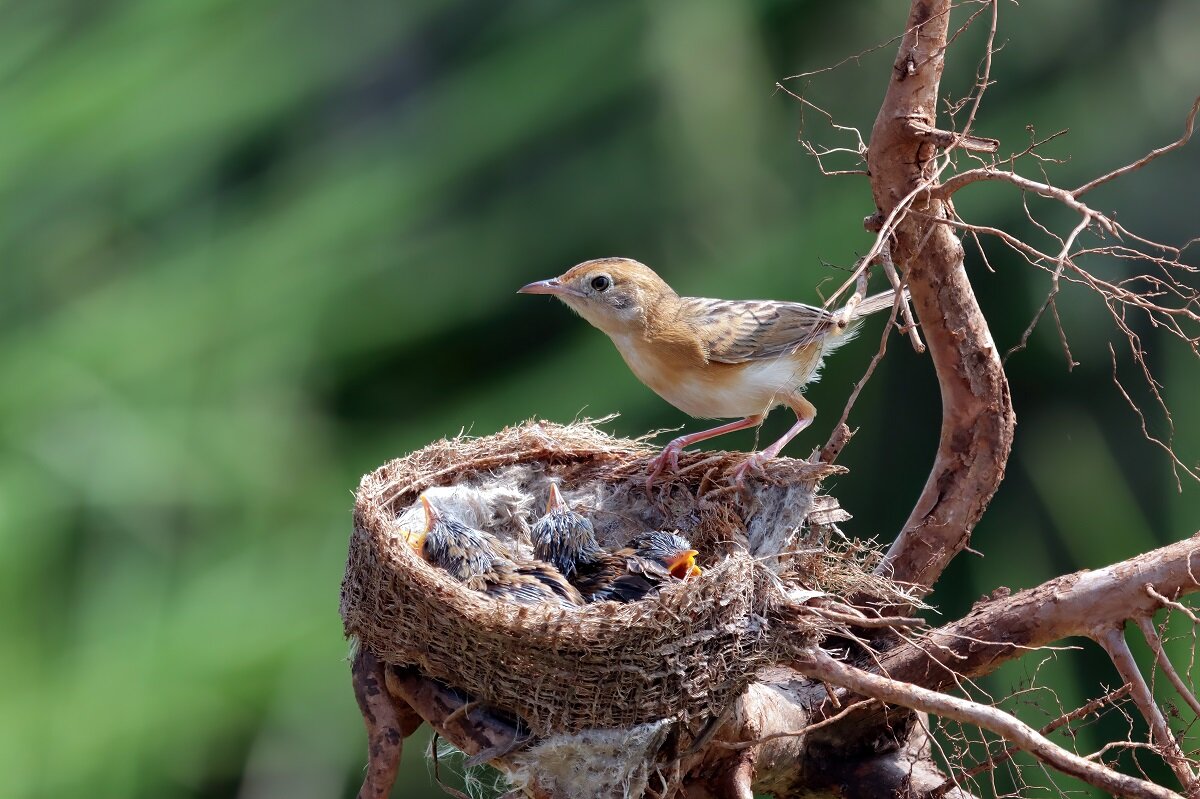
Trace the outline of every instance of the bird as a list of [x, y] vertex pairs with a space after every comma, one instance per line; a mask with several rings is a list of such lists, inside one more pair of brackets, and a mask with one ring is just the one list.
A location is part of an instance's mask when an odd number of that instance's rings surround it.
[[671, 579], [685, 579], [703, 572], [694, 562], [697, 554], [688, 541], [677, 534], [657, 531], [644, 534], [616, 552], [607, 551], [598, 544], [592, 523], [568, 506], [556, 484], [551, 483], [546, 512], [531, 528], [535, 556], [555, 566], [589, 602], [608, 600], [620, 602], [636, 601], [657, 590], [660, 585]]
[[783, 436], [763, 450], [751, 454], [732, 473], [739, 487], [750, 472], [757, 471], [815, 419], [816, 409], [802, 394], [805, 385], [816, 379], [824, 357], [849, 338], [859, 318], [893, 307], [893, 290], [865, 298], [848, 312], [827, 310], [802, 303], [770, 300], [725, 300], [681, 296], [649, 267], [629, 258], [603, 258], [580, 263], [559, 276], [525, 285], [517, 293], [553, 295], [607, 335], [635, 376], [666, 401], [691, 417], [716, 419], [737, 418], [733, 422], [675, 438], [650, 462], [647, 491], [662, 472], [678, 470], [679, 453], [686, 447], [714, 437], [761, 424], [772, 408], [786, 404], [798, 419]]
[[701, 575], [704, 571], [694, 562], [698, 551], [691, 548], [691, 543], [677, 532], [651, 530], [632, 538], [627, 546], [615, 553], [625, 558], [627, 573], [616, 579], [608, 590], [609, 597], [630, 602], [626, 597], [640, 598], [646, 594], [657, 590], [672, 579], [682, 580]]
[[416, 531], [402, 528], [402, 533], [408, 544], [430, 564], [440, 568], [471, 589], [521, 605], [553, 604], [570, 609], [584, 605], [584, 599], [578, 590], [552, 565], [543, 561], [515, 556], [494, 536], [465, 524], [449, 514], [439, 511], [423, 493], [419, 498], [424, 509], [425, 521], [423, 529]]

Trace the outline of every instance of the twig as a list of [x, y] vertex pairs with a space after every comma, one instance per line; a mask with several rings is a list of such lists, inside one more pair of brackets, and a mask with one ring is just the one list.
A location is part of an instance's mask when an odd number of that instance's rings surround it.
[[1174, 142], [1154, 150], [1136, 161], [1107, 173], [1077, 188], [1070, 193], [1074, 196], [1078, 197], [1107, 182], [1141, 168], [1153, 160], [1185, 145], [1190, 139], [1193, 133], [1195, 120], [1200, 109], [1200, 97], [1197, 96], [1186, 119], [1184, 134]]
[[[1038, 730], [1041, 735], [1048, 735], [1062, 727], [1096, 712], [1105, 705], [1116, 701], [1126, 695], [1131, 689], [1130, 684], [1126, 684], [1104, 696], [1099, 697], [1072, 711], [1061, 715]], [[926, 795], [923, 799], [939, 799], [963, 780], [971, 779], [986, 771], [990, 771], [1010, 759], [1019, 749], [1015, 747], [1006, 747], [1003, 751], [994, 756], [989, 755], [987, 759], [959, 774], [949, 778], [938, 788]]]
[[820, 649], [810, 648], [796, 665], [799, 670], [811, 677], [842, 686], [858, 694], [892, 704], [974, 725], [1000, 735], [1019, 748], [1058, 770], [1114, 795], [1139, 799], [1183, 799], [1179, 794], [1150, 782], [1119, 773], [1103, 765], [1091, 762], [1058, 746], [1018, 719], [999, 709], [870, 673], [835, 660]]
[[1200, 618], [1191, 609], [1179, 602], [1171, 599], [1158, 592], [1152, 584], [1148, 583], [1145, 586], [1145, 590], [1148, 595], [1157, 600], [1165, 607], [1174, 609], [1184, 614], [1196, 625], [1200, 625]]
[[1146, 616], [1138, 616], [1135, 620], [1147, 642], [1155, 655], [1157, 663], [1162, 669], [1183, 700], [1187, 703], [1200, 718], [1200, 703], [1192, 690], [1188, 687], [1170, 661], [1165, 651], [1163, 643], [1155, 628], [1152, 620]]
[[915, 352], [922, 354], [926, 352], [926, 347], [920, 337], [917, 324], [912, 313], [910, 301], [904, 289], [903, 284], [891, 259], [890, 248], [884, 247], [881, 252], [879, 260], [890, 283], [900, 302], [900, 311], [904, 324], [902, 332], [908, 335], [911, 344]]
[[1073, 210], [1090, 219], [1096, 221], [1106, 232], [1118, 237], [1120, 233], [1114, 221], [1078, 200], [1072, 192], [1049, 184], [1031, 180], [1013, 172], [986, 166], [959, 173], [937, 186], [930, 189], [930, 196], [943, 200], [948, 199], [959, 190], [969, 184], [981, 181], [1001, 181], [1010, 183], [1044, 197], [1057, 200]]
[[1174, 773], [1184, 789], [1190, 791], [1195, 778], [1187, 759], [1183, 754], [1134, 659], [1120, 627], [1110, 627], [1095, 631], [1094, 638], [1106, 651], [1123, 680], [1132, 685], [1132, 698], [1150, 728], [1152, 741], [1157, 745], [1159, 753]]
[[[1063, 271], [1067, 266], [1070, 249], [1078, 235], [1089, 225], [1090, 218], [1085, 215], [1064, 242], [1059, 254], [1055, 259], [1057, 265], [1052, 273], [1051, 288], [1046, 298], [1021, 336], [1017, 344], [1006, 352], [1003, 359], [1004, 363], [1014, 353], [1024, 349], [1030, 336], [1037, 326], [1044, 312], [1054, 304], [1056, 297], [1060, 290], [1060, 282]], [[1068, 356], [1068, 361], [1073, 364], [1072, 360]]]
[[[896, 320], [897, 308], [894, 304], [887, 324], [882, 329], [879, 347], [862, 376], [856, 383], [848, 399], [828, 441], [821, 450], [821, 459], [830, 464], [850, 437], [840, 432], [844, 429], [849, 432], [847, 423], [849, 415], [863, 388], [871, 377], [886, 353], [888, 340], [891, 333], [891, 329]], [[898, 295], [896, 300], [901, 301], [902, 297]], [[829, 452], [829, 460], [824, 459]]]
[[857, 616], [815, 606], [808, 606], [809, 610], [822, 617], [849, 626], [870, 629], [887, 629], [901, 627], [918, 627], [927, 625], [924, 619], [916, 617], [893, 616], [889, 617], [877, 617]]
[[834, 428], [828, 440], [824, 446], [814, 452], [810, 459], [823, 463], [832, 464], [853, 436], [854, 432], [843, 422], [839, 422]]
[[850, 714], [865, 707], [877, 703], [876, 699], [863, 699], [848, 705], [836, 714], [820, 721], [808, 725], [798, 730], [785, 730], [758, 737], [752, 740], [735, 742], [713, 741], [714, 745], [723, 749], [734, 750], [740, 750], [756, 746], [767, 741], [788, 737], [802, 737], [812, 732], [833, 724], [841, 720]]
[[[1114, 348], [1109, 344], [1110, 355], [1112, 362], [1112, 379], [1118, 390], [1139, 419], [1143, 437], [1163, 450], [1172, 461], [1173, 467], [1181, 469], [1195, 480], [1200, 481], [1200, 474], [1181, 460], [1175, 452], [1170, 440], [1164, 441], [1150, 433], [1147, 425], [1144, 411], [1134, 401], [1118, 378], [1116, 357]], [[1182, 491], [1182, 485], [1176, 472], [1177, 490]]]

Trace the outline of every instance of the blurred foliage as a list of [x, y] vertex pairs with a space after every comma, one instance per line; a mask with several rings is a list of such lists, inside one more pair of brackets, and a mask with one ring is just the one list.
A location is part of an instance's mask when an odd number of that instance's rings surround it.
[[[635, 381], [606, 340], [555, 302], [512, 294], [518, 286], [594, 256], [627, 254], [652, 264], [685, 294], [811, 299], [834, 286], [870, 241], [860, 221], [874, 209], [863, 178], [823, 178], [795, 141], [798, 128], [828, 145], [849, 143], [773, 84], [890, 39], [901, 29], [904, 3], [707, 0], [700, 2], [234, 2], [230, 0], [48, 0], [0, 3], [0, 255], [5, 265], [0, 304], [0, 794], [16, 797], [352, 797], [365, 759], [364, 736], [349, 684], [336, 600], [357, 477], [387, 459], [464, 428], [482, 433], [534, 415], [559, 420], [620, 410], [620, 434], [691, 423]], [[1000, 584], [1020, 588], [1076, 568], [1101, 566], [1195, 531], [1198, 487], [1176, 492], [1165, 458], [1141, 438], [1135, 418], [1112, 387], [1106, 342], [1115, 337], [1099, 300], [1069, 286], [1062, 307], [1078, 366], [1069, 372], [1050, 324], [1009, 365], [1020, 428], [1008, 479], [972, 543], [986, 558], [960, 557], [933, 598], [948, 618]], [[1045, 165], [1057, 181], [1073, 184], [1176, 137], [1200, 73], [1194, 54], [1200, 7], [1188, 0], [1142, 3], [1063, 1], [1003, 7], [1000, 51], [976, 130], [1017, 151], [1036, 133], [1072, 128], [1046, 149], [1066, 162]], [[897, 338], [851, 418], [862, 430], [842, 459], [854, 471], [831, 487], [855, 516], [850, 533], [889, 540], [922, 485], [938, 434], [938, 398], [930, 364]], [[1196, 145], [1094, 195], [1143, 233], [1178, 244], [1196, 234]], [[991, 272], [972, 249], [967, 261], [1001, 350], [1014, 343], [1047, 290], [1046, 278], [987, 241]], [[867, 133], [895, 53], [892, 44], [832, 72], [787, 84]], [[1181, 452], [1194, 463], [1200, 444], [1195, 359], [1145, 330], [1175, 408]], [[810, 396], [823, 413], [792, 454], [821, 442], [877, 343], [877, 325], [833, 359]], [[1061, 657], [1050, 679], [1063, 701], [1078, 704], [1116, 676], [1091, 649]], [[958, 200], [963, 215], [1035, 237], [1014, 191], [981, 185]], [[984, 31], [976, 27], [953, 46], [945, 89], [959, 96], [970, 87]], [[406, 747], [403, 796], [435, 796], [418, 743]], [[1033, 667], [1019, 663], [984, 684], [1002, 695]], [[1114, 730], [1101, 725], [1080, 735], [1080, 750], [1093, 751]], [[768, 440], [787, 425], [782, 412], [761, 433]], [[1064, 221], [1055, 209], [1033, 203], [1048, 221]], [[749, 448], [751, 434], [724, 443]]]

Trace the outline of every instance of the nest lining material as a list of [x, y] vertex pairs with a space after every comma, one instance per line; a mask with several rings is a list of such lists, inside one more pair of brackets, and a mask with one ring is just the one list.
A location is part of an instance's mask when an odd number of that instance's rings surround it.
[[[568, 425], [528, 422], [485, 438], [461, 437], [439, 441], [366, 475], [359, 486], [340, 607], [345, 629], [385, 663], [412, 666], [522, 720], [539, 737], [597, 729], [627, 728], [673, 718], [689, 726], [718, 717], [763, 667], [782, 662], [834, 626], [787, 600], [789, 586], [843, 591], [875, 584], [859, 559], [812, 547], [782, 558], [757, 557], [784, 551], [812, 508], [820, 479], [841, 469], [782, 458], [768, 464], [763, 480], [751, 482], [749, 497], [727, 490], [725, 475], [745, 457], [739, 453], [687, 453], [681, 459], [681, 469], [647, 495], [644, 485], [647, 461], [656, 451], [641, 441], [613, 438], [586, 421]], [[654, 598], [627, 604], [600, 602], [577, 609], [517, 606], [467, 589], [418, 557], [396, 533], [419, 508], [418, 494], [432, 489], [443, 507], [527, 552], [529, 526], [545, 503], [551, 479], [559, 482], [568, 501], [592, 519], [601, 545], [618, 547], [645, 529], [679, 529], [701, 553], [702, 576], [666, 586]]]

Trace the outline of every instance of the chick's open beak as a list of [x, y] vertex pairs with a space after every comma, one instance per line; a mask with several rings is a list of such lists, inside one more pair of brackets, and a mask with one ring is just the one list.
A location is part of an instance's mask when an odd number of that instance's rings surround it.
[[695, 556], [700, 553], [695, 550], [686, 550], [678, 555], [670, 562], [668, 570], [671, 575], [679, 579], [684, 579], [701, 575], [703, 570], [695, 564]]
[[551, 483], [549, 498], [546, 506], [545, 513], [549, 513], [557, 511], [561, 512], [569, 509], [556, 483]]
[[581, 297], [586, 295], [576, 289], [560, 282], [559, 278], [553, 278], [545, 280], [539, 281], [528, 284], [519, 289], [517, 293], [534, 294], [545, 294], [559, 296], [577, 296]]

